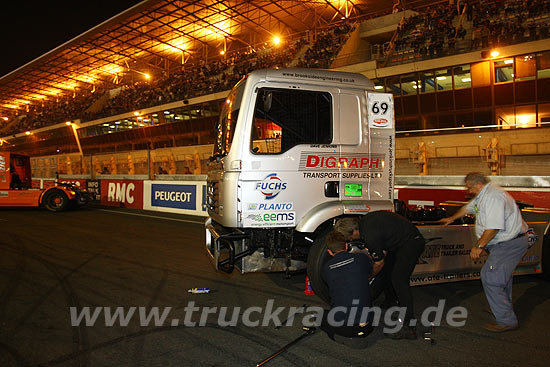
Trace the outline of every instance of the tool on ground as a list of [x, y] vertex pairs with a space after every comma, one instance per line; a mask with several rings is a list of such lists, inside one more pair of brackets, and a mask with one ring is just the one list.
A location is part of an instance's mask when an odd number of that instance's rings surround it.
[[256, 365], [256, 367], [259, 367], [264, 365], [297, 343], [308, 336], [312, 335], [316, 332], [316, 328], [314, 327], [303, 327], [304, 333], [293, 341], [289, 343], [276, 352], [274, 353], [264, 360]]
[[[293, 319], [296, 315], [296, 313], [294, 313], [286, 319], [279, 325], [275, 327], [275, 329], [279, 329], [283, 326], [289, 321]], [[303, 304], [297, 311], [304, 312], [305, 310], [308, 306], [307, 304]]]
[[424, 332], [422, 334], [424, 340], [431, 343], [431, 345], [435, 345], [436, 343], [435, 339], [433, 338], [434, 330], [433, 322], [428, 329]]

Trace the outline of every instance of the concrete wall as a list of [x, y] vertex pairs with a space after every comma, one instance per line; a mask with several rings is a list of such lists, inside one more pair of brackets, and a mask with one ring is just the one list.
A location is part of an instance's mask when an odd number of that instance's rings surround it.
[[538, 175], [550, 175], [550, 128], [531, 128], [527, 129], [511, 129], [495, 131], [478, 131], [445, 135], [397, 136], [396, 143], [396, 175], [411, 175], [418, 174], [419, 168], [413, 163], [411, 158], [421, 142], [425, 143], [428, 162], [428, 175], [460, 175], [475, 170], [490, 174], [489, 165], [486, 158], [487, 148], [492, 138], [497, 138], [500, 158], [500, 175], [519, 175], [523, 176]]

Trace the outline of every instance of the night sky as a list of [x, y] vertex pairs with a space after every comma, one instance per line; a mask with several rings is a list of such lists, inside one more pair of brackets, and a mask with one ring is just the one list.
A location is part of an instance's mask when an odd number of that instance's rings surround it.
[[0, 77], [16, 69], [115, 15], [140, 2], [139, 0], [75, 0], [71, 1], [61, 0], [40, 1], [18, 0], [2, 1], [2, 7], [0, 11]]

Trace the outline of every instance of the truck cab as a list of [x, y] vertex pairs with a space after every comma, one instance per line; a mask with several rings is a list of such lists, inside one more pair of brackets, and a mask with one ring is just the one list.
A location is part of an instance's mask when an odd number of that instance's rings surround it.
[[74, 186], [67, 184], [57, 184], [57, 186], [44, 189], [36, 189], [32, 188], [32, 183], [30, 157], [26, 155], [22, 154], [7, 152], [0, 152], [0, 207], [35, 207], [42, 206], [51, 211], [61, 211], [73, 206], [83, 205], [87, 203], [87, 193]]
[[236, 266], [242, 273], [260, 271], [289, 271], [305, 268], [311, 246], [331, 228], [335, 219], [344, 215], [361, 214], [376, 210], [393, 210], [394, 142], [395, 138], [392, 94], [374, 93], [374, 84], [364, 75], [324, 70], [297, 69], [255, 70], [240, 81], [233, 89], [225, 101], [216, 131], [217, 137], [208, 167], [207, 192], [208, 219], [206, 223], [206, 248], [216, 269], [231, 272]]

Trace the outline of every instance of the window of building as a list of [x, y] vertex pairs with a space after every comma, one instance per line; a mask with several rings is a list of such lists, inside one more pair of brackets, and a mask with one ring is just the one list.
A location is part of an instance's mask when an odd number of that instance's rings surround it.
[[401, 95], [401, 88], [400, 79], [399, 75], [394, 77], [388, 78], [386, 80], [386, 90], [387, 92], [391, 92], [394, 96], [398, 96]]
[[420, 77], [418, 81], [418, 85], [420, 93], [431, 93], [435, 91], [435, 80], [434, 73], [432, 72], [423, 72], [425, 73], [420, 73]]
[[515, 127], [516, 122], [514, 108], [513, 106], [507, 107], [497, 108], [495, 111], [495, 121], [504, 129], [516, 128]]
[[402, 94], [405, 95], [416, 95], [418, 87], [417, 82], [417, 78], [416, 74], [409, 74], [407, 75], [403, 75], [401, 78], [401, 82]]
[[513, 81], [514, 75], [514, 58], [509, 58], [511, 59], [507, 59], [494, 62], [494, 80], [495, 84], [509, 82]]
[[538, 115], [537, 113], [538, 118], [537, 122], [539, 123], [546, 124], [550, 124], [550, 104], [539, 104], [538, 107]]
[[371, 81], [374, 83], [374, 88], [375, 92], [379, 92], [381, 93], [385, 91], [384, 84], [384, 79], [375, 79]]
[[436, 87], [436, 91], [452, 90], [452, 74], [451, 69], [441, 69], [435, 71]]
[[294, 90], [270, 88], [261, 88], [258, 92], [255, 107], [251, 147], [254, 154], [280, 154], [299, 144], [330, 144], [332, 140], [332, 97], [330, 93], [304, 90]]
[[537, 58], [537, 76], [539, 79], [544, 78], [550, 78], [550, 51], [538, 54], [537, 55], [536, 60]]
[[516, 73], [515, 78], [516, 81], [521, 81], [526, 80], [535, 79], [536, 73], [536, 60], [535, 55], [526, 55], [520, 56], [515, 58]]
[[537, 122], [536, 105], [524, 105], [522, 106], [516, 106], [516, 112], [515, 110], [516, 118], [516, 128], [522, 128], [535, 127]]
[[490, 65], [488, 61], [476, 63], [471, 65], [471, 69], [472, 87], [478, 87], [488, 86], [491, 84], [490, 71]]
[[466, 88], [470, 88], [471, 86], [471, 82], [470, 65], [461, 65], [463, 66], [458, 66], [453, 68], [453, 72], [454, 88], [457, 89]]

